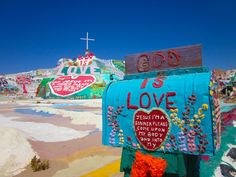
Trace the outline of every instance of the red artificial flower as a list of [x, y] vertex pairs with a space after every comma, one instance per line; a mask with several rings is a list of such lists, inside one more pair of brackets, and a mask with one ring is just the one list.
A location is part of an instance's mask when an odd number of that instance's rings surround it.
[[149, 155], [145, 155], [138, 151], [136, 153], [135, 160], [132, 166], [131, 173], [131, 177], [162, 177], [165, 172], [167, 165], [167, 161], [159, 157], [156, 158], [148, 154]]

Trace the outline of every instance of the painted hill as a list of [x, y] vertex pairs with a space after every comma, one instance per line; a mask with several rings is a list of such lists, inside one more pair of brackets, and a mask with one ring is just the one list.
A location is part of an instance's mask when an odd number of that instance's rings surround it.
[[43, 78], [53, 75], [54, 71], [54, 67], [50, 69], [40, 69], [33, 71], [11, 74], [0, 75], [0, 97], [4, 97], [23, 98], [32, 98], [36, 96], [36, 91]]
[[89, 53], [84, 57], [80, 56], [74, 60], [64, 58], [59, 60], [53, 76], [49, 77], [43, 79], [38, 89], [36, 95], [45, 98], [61, 98], [78, 99], [101, 98], [106, 85], [110, 83], [111, 81], [115, 80], [119, 80], [123, 79], [124, 73], [124, 62], [117, 60], [105, 60], [97, 58], [94, 54]]
[[48, 69], [41, 69], [33, 71], [21, 73], [13, 74], [0, 75], [0, 96], [15, 97], [23, 97], [32, 98], [36, 96], [46, 98], [59, 98], [80, 99], [97, 98], [101, 98], [103, 92], [106, 85], [111, 81], [123, 79], [125, 66], [124, 65], [124, 61], [118, 60], [111, 60], [99, 59], [93, 53], [88, 53], [84, 56], [80, 56], [73, 60], [66, 58], [59, 59], [56, 67]]

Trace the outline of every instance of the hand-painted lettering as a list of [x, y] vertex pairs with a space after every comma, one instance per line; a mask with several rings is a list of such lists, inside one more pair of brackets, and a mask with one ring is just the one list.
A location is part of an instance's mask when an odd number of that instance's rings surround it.
[[130, 109], [134, 109], [134, 110], [138, 109], [138, 106], [132, 105], [130, 103], [131, 96], [131, 92], [128, 93], [127, 102], [127, 108]]
[[174, 104], [174, 102], [170, 101], [169, 102], [169, 97], [172, 97], [176, 95], [176, 92], [167, 92], [166, 97], [166, 108], [169, 109], [174, 109], [177, 107], [171, 106], [169, 106]]
[[[149, 108], [151, 104], [151, 100], [150, 95], [146, 92], [145, 92], [141, 94], [140, 99], [140, 107], [143, 108]], [[145, 96], [146, 95], [148, 99], [148, 101], [147, 105], [144, 105], [143, 102], [143, 96]]]

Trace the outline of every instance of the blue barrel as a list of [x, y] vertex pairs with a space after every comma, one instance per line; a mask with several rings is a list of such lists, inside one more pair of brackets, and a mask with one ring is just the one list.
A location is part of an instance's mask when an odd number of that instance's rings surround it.
[[113, 82], [108, 85], [104, 93], [103, 100], [103, 144], [118, 147], [125, 147], [149, 151], [154, 151], [176, 153], [213, 155], [220, 137], [220, 129], [214, 114], [214, 107], [211, 86], [211, 72], [203, 72], [201, 73], [195, 73], [169, 76], [163, 77], [141, 78]]

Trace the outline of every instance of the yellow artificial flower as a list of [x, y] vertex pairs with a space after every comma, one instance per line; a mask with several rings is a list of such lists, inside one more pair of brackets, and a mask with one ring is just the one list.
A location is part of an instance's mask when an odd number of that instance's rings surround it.
[[172, 114], [174, 113], [170, 114], [170, 116], [172, 119], [175, 118], [174, 114]]
[[213, 91], [211, 89], [210, 91], [210, 95], [212, 96], [213, 95]]
[[164, 151], [164, 146], [161, 146], [160, 149]]
[[202, 113], [202, 108], [199, 108], [198, 111], [198, 115], [201, 115]]
[[204, 119], [202, 118], [205, 118], [205, 116], [206, 115], [202, 114], [201, 113], [200, 118]]
[[210, 87], [212, 87], [213, 83], [211, 81], [210, 83]]
[[202, 104], [202, 108], [205, 110], [208, 110], [208, 105], [206, 104]]

